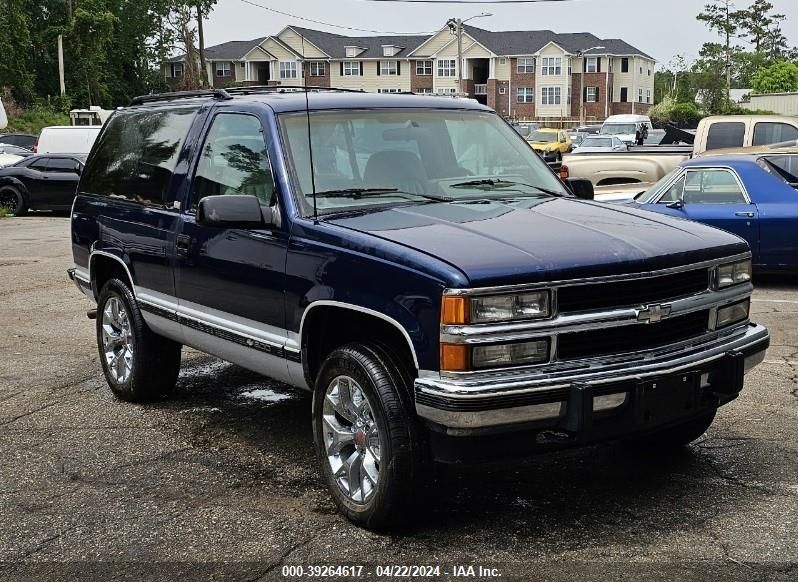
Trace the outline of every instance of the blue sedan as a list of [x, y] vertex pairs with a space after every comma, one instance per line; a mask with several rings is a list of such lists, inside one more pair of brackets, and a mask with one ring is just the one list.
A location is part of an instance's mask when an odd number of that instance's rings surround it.
[[705, 223], [739, 235], [749, 243], [753, 256], [754, 268], [760, 271], [798, 270], [798, 159], [798, 151], [772, 150], [766, 153], [752, 154], [732, 154], [696, 158], [685, 162], [646, 191], [639, 194], [629, 204], [644, 209]]

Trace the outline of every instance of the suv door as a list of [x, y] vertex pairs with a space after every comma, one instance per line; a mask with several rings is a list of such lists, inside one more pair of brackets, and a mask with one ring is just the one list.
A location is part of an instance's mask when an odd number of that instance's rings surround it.
[[254, 230], [203, 226], [196, 221], [198, 204], [205, 196], [248, 195], [256, 197], [263, 208], [271, 208], [280, 216], [280, 208], [268, 148], [273, 139], [259, 117], [254, 114], [221, 109], [213, 116], [195, 163], [194, 172], [177, 236], [175, 282], [185, 343], [233, 362], [244, 364], [274, 378], [289, 381], [286, 357], [299, 361], [298, 349], [286, 351], [284, 292], [288, 231], [282, 226]]

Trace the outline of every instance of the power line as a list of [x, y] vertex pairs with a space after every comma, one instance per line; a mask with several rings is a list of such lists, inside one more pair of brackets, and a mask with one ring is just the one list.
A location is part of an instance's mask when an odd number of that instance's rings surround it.
[[359, 0], [365, 2], [403, 3], [443, 4], [475, 5], [496, 4], [525, 4], [576, 1], [574, 0]]
[[369, 29], [365, 29], [341, 25], [334, 24], [293, 14], [259, 4], [250, 0], [240, 0], [241, 2], [267, 11], [300, 20], [329, 27], [358, 32], [365, 32], [377, 34], [396, 35], [427, 35], [435, 33], [439, 31], [408, 32], [398, 32], [384, 31]]

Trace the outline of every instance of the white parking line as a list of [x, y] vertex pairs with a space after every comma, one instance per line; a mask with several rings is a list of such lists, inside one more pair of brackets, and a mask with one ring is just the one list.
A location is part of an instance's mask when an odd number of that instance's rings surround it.
[[794, 304], [798, 304], [798, 300], [791, 300], [769, 299], [762, 299], [756, 298], [751, 301], [755, 303], [781, 303]]
[[794, 360], [763, 360], [762, 364], [763, 363], [767, 364], [786, 365], [798, 365], [798, 361]]

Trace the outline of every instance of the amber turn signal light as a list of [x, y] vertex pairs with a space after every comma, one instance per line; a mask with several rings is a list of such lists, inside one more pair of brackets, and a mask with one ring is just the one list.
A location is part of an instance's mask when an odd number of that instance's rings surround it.
[[565, 165], [561, 165], [559, 172], [559, 176], [562, 181], [569, 179], [570, 175], [569, 167]]
[[441, 319], [441, 324], [450, 325], [464, 324], [468, 323], [468, 298], [461, 296], [444, 296], [442, 300]]
[[440, 348], [440, 363], [441, 371], [449, 371], [453, 372], [466, 371], [469, 369], [469, 351], [468, 346], [461, 344], [447, 344], [443, 343]]

